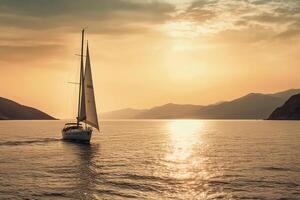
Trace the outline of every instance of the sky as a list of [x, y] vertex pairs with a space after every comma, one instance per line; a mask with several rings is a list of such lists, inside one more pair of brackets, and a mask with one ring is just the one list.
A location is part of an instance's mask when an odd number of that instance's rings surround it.
[[168, 103], [205, 105], [225, 100], [231, 100], [251, 92], [271, 93], [292, 88], [300, 88], [300, 1], [296, 0], [160, 0], [36, 0], [0, 0], [0, 79], [2, 83], [0, 86], [1, 96], [42, 110], [58, 118], [70, 118], [76, 115], [77, 97], [76, 85], [67, 83], [78, 81], [80, 59], [77, 55], [80, 51], [80, 32], [83, 27], [87, 27], [86, 32], [89, 43], [98, 113], [106, 111], [130, 107], [135, 108], [147, 108]]

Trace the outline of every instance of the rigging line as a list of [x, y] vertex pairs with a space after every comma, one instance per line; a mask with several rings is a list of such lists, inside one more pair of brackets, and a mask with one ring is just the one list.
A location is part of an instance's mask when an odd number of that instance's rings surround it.
[[[71, 93], [72, 89], [69, 84], [64, 88], [66, 88], [68, 92], [66, 93], [70, 95], [64, 95], [65, 98], [63, 99], [66, 105], [63, 110], [64, 110], [64, 111], [67, 116], [68, 119], [70, 114], [73, 116], [73, 111], [71, 109], [72, 103], [72, 99], [74, 99], [69, 97], [71, 96], [73, 92], [72, 91]], [[72, 75], [74, 74], [69, 72], [71, 71], [67, 70], [64, 72], [66, 73], [65, 76], [67, 78], [63, 80], [70, 80]], [[64, 85], [65, 85], [65, 81], [64, 83], [61, 84]]]
[[[72, 87], [74, 88], [73, 92], [74, 91], [72, 95], [72, 116], [76, 116], [77, 115], [76, 111], [77, 113], [77, 94], [79, 93], [79, 89], [81, 88], [78, 87]], [[79, 69], [80, 68], [76, 67], [76, 73], [74, 79], [74, 80], [78, 80], [78, 76], [80, 76], [79, 73]]]
[[81, 83], [75, 82], [69, 82], [71, 81], [67, 82], [71, 84], [79, 85]]
[[[72, 119], [75, 115], [76, 117], [76, 109], [73, 108], [76, 108], [76, 96], [74, 95], [78, 94], [78, 87], [75, 87], [73, 86], [78, 84], [77, 83], [73, 81], [68, 81], [68, 83], [72, 83], [73, 85], [69, 84], [68, 85], [68, 91], [70, 91], [69, 97], [67, 94], [67, 100], [68, 104], [67, 109], [69, 110], [66, 112], [72, 116]], [[74, 67], [76, 68], [76, 70], [72, 70], [72, 73], [68, 72], [69, 76], [68, 80], [76, 80], [78, 79], [78, 75], [79, 71], [78, 67]], [[78, 61], [77, 59], [76, 64]]]

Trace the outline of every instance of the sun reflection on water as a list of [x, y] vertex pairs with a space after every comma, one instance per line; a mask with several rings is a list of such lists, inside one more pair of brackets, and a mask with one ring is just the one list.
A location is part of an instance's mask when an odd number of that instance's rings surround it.
[[193, 159], [193, 150], [196, 144], [200, 146], [201, 142], [200, 138], [202, 126], [202, 122], [198, 120], [175, 120], [169, 122], [167, 126], [168, 130], [169, 141], [168, 152], [165, 157], [165, 160], [168, 162], [167, 167], [171, 173], [170, 175], [175, 178], [180, 180], [189, 179], [194, 176], [193, 168], [199, 164], [197, 159]]
[[197, 142], [199, 142], [196, 138], [201, 128], [201, 124], [199, 121], [195, 120], [175, 120], [170, 122], [169, 122], [168, 126], [170, 141], [170, 148], [171, 152], [167, 156], [167, 160], [173, 161], [175, 162], [179, 162], [183, 161], [187, 159], [191, 156], [192, 152], [193, 145]]
[[176, 189], [182, 199], [190, 199], [191, 195], [195, 199], [207, 199], [210, 192], [209, 180], [213, 177], [217, 176], [221, 173], [210, 165], [212, 161], [208, 156], [209, 147], [206, 139], [209, 128], [206, 121], [198, 120], [175, 120], [167, 122], [168, 147], [164, 159], [165, 168], [167, 172], [167, 176], [173, 180], [178, 184], [180, 184], [180, 188]]

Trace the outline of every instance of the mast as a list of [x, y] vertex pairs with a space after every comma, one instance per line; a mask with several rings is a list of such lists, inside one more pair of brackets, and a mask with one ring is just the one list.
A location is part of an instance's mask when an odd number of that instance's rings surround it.
[[81, 103], [81, 97], [83, 81], [83, 72], [84, 68], [83, 63], [83, 53], [84, 37], [84, 29], [82, 29], [82, 33], [81, 50], [81, 55], [80, 53], [81, 58], [80, 73], [80, 79], [79, 90], [78, 107], [77, 124], [78, 127], [79, 125], [80, 119]]

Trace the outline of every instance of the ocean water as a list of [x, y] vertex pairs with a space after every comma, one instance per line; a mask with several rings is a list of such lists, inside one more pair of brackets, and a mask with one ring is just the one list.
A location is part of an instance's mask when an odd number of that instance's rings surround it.
[[101, 132], [94, 132], [91, 144], [87, 145], [69, 143], [62, 141], [60, 131], [64, 123], [63, 121], [0, 121], [0, 199], [129, 199], [300, 199], [300, 122], [294, 121], [238, 121], [198, 120], [129, 120], [127, 121], [101, 121]]

